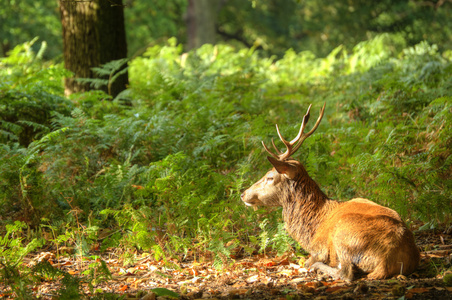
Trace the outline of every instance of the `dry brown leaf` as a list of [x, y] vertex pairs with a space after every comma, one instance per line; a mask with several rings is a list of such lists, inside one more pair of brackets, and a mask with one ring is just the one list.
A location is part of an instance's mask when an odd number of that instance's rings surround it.
[[246, 294], [248, 290], [246, 289], [234, 289], [236, 290], [232, 290], [228, 291], [228, 294], [233, 295], [242, 295]]
[[124, 291], [128, 290], [129, 286], [127, 285], [123, 285], [119, 287], [121, 288], [117, 289], [120, 291]]
[[274, 261], [269, 259], [263, 259], [255, 264], [258, 266], [265, 267], [270, 267], [275, 266], [278, 264]]
[[296, 284], [302, 282], [307, 281], [307, 279], [303, 277], [299, 277], [301, 278], [295, 278], [289, 281], [289, 284]]
[[337, 293], [339, 291], [343, 291], [341, 290], [347, 289], [347, 287], [339, 286], [334, 286], [327, 288], [325, 291], [329, 293]]
[[140, 265], [136, 266], [136, 269], [139, 270], [147, 270], [148, 268], [148, 266], [144, 265]]
[[11, 296], [11, 293], [6, 293], [0, 292], [0, 296], [1, 298], [6, 297], [4, 298]]
[[296, 269], [299, 270], [297, 269], [302, 269], [300, 265], [292, 263], [290, 263], [289, 266], [291, 268]]
[[189, 269], [188, 268], [188, 272], [190, 275], [197, 276], [199, 275], [199, 271], [193, 268]]
[[245, 280], [248, 284], [254, 283], [255, 282], [259, 280], [259, 275], [254, 275], [250, 277]]
[[126, 279], [127, 284], [128, 283], [132, 283], [136, 282], [137, 279], [134, 277], [130, 277]]
[[408, 292], [412, 293], [416, 293], [416, 294], [428, 292], [431, 289], [429, 288], [413, 288], [408, 291]]
[[282, 270], [282, 271], [277, 273], [277, 275], [281, 276], [285, 276], [289, 277], [293, 276], [296, 271], [290, 270]]
[[241, 262], [237, 264], [239, 265], [250, 268], [253, 267], [255, 267], [255, 264], [254, 263], [245, 261], [246, 262]]

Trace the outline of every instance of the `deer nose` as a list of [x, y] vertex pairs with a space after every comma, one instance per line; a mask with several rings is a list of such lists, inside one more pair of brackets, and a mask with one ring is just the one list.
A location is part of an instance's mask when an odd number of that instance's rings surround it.
[[242, 193], [241, 196], [242, 201], [245, 195], [245, 193]]

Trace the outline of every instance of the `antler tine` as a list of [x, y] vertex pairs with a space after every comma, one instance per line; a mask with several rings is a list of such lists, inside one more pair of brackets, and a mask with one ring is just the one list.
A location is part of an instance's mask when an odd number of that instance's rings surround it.
[[292, 148], [294, 144], [294, 140], [290, 142], [284, 139], [279, 129], [278, 125], [276, 125], [277, 132], [279, 137], [281, 140], [285, 145], [287, 149], [284, 153], [280, 153], [279, 156], [279, 160], [285, 160], [286, 158], [290, 157], [293, 152]]
[[304, 134], [303, 132], [305, 128], [310, 116], [310, 112], [312, 105], [311, 103], [308, 108], [306, 113], [303, 117], [303, 120], [299, 131], [297, 135], [293, 140], [289, 142], [284, 139], [280, 133], [278, 126], [277, 127], [278, 134], [280, 138], [283, 142], [286, 145], [287, 149], [285, 153], [279, 155], [279, 160], [284, 160], [290, 157], [298, 149], [300, 145], [295, 146], [297, 147], [292, 147], [301, 139], [303, 139]]
[[274, 143], [274, 141], [272, 138], [272, 144], [277, 154], [275, 154], [268, 149], [264, 142], [262, 142], [263, 145], [265, 149], [268, 153], [274, 157], [279, 160], [283, 160], [291, 155], [292, 151], [293, 143], [286, 140], [284, 138], [281, 133], [279, 129], [279, 127], [276, 123], [276, 128], [278, 135], [282, 142], [286, 145], [287, 149], [288, 150], [284, 153], [283, 153], [279, 150], [278, 149]]
[[273, 157], [277, 159], [278, 160], [281, 158], [277, 155], [271, 152], [267, 147], [263, 141], [262, 140], [262, 144], [264, 148], [267, 152], [268, 153]]
[[274, 143], [274, 139], [272, 137], [272, 144], [274, 148], [278, 155], [281, 155], [282, 153], [276, 146]]
[[[293, 152], [297, 151], [304, 141], [307, 138], [311, 135], [312, 135], [319, 125], [323, 117], [325, 108], [326, 107], [326, 103], [325, 102], [319, 114], [319, 116], [315, 124], [311, 130], [307, 133], [302, 135], [301, 139], [300, 139], [295, 147], [294, 146]], [[304, 119], [303, 122], [304, 124]], [[305, 116], [306, 118], [306, 115]], [[309, 116], [308, 117], [309, 119]]]
[[310, 116], [310, 111], [312, 104], [311, 103], [308, 108], [306, 113], [303, 118], [302, 125], [301, 123], [300, 129], [298, 134], [291, 142], [292, 146], [294, 144], [302, 137], [304, 129], [305, 129], [306, 125], [309, 120]]
[[284, 139], [279, 129], [279, 127], [276, 123], [276, 127], [278, 135], [280, 139], [287, 147], [291, 145], [291, 142], [288, 141]]
[[270, 151], [267, 147], [263, 141], [262, 143], [265, 150], [273, 157], [281, 161], [282, 161], [288, 158], [297, 151], [306, 138], [310, 136], [317, 128], [319, 126], [320, 122], [323, 117], [325, 108], [327, 103], [325, 103], [320, 112], [320, 114], [314, 126], [308, 133], [304, 133], [304, 130], [308, 121], [310, 117], [310, 110], [312, 105], [309, 106], [306, 113], [303, 117], [303, 120], [299, 132], [295, 138], [290, 142], [284, 139], [277, 124], [276, 127], [278, 135], [281, 140], [285, 145], [287, 149], [283, 154], [274, 144], [274, 140], [272, 138], [272, 144], [277, 154]]

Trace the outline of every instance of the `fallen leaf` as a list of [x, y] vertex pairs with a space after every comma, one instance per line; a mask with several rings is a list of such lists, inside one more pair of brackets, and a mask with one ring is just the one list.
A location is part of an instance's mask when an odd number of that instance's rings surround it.
[[277, 275], [280, 275], [290, 277], [293, 275], [294, 271], [290, 270], [282, 270], [282, 271], [277, 273]]
[[256, 275], [252, 276], [246, 279], [245, 281], [249, 284], [253, 283], [259, 280], [259, 275]]
[[290, 263], [287, 258], [285, 259], [284, 259], [278, 263], [280, 264], [278, 265], [289, 265]]
[[199, 271], [195, 270], [197, 269], [192, 268], [188, 270], [188, 273], [191, 275], [195, 276], [199, 275]]
[[255, 267], [255, 265], [253, 263], [249, 262], [240, 262], [239, 265], [250, 268]]
[[321, 283], [317, 281], [310, 281], [312, 282], [307, 282], [305, 285], [309, 287], [316, 288], [320, 287], [321, 285], [322, 287], [322, 283]]
[[272, 261], [270, 261], [263, 263], [262, 266], [269, 267], [275, 266], [277, 265], [276, 262]]
[[416, 294], [428, 292], [431, 289], [427, 288], [413, 288], [408, 291], [411, 293], [418, 293]]
[[120, 287], [119, 290], [120, 291], [125, 291], [130, 287], [128, 285], [124, 285]]
[[339, 286], [332, 286], [334, 287], [330, 287], [326, 289], [326, 292], [331, 293], [337, 293], [342, 291], [348, 289], [347, 287]]
[[195, 261], [195, 262], [192, 263], [192, 267], [197, 267], [201, 266], [201, 263]]
[[303, 265], [303, 267], [306, 261], [306, 258], [305, 257], [301, 257], [298, 261], [298, 263], [300, 266]]
[[235, 289], [237, 290], [232, 290], [228, 291], [229, 294], [234, 295], [242, 295], [246, 294], [248, 290], [246, 289]]
[[307, 281], [307, 279], [303, 277], [299, 278], [295, 278], [289, 281], [289, 284], [295, 284], [301, 282]]
[[300, 265], [292, 263], [290, 263], [289, 266], [291, 268], [296, 269], [299, 270], [297, 269], [302, 269]]

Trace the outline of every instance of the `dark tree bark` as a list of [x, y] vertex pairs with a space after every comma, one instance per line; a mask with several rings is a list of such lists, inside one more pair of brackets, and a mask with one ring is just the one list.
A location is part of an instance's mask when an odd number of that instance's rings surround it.
[[[92, 89], [89, 84], [77, 82], [75, 78], [95, 78], [91, 68], [96, 67], [111, 61], [127, 57], [127, 48], [122, 0], [87, 0], [83, 1], [77, 0], [59, 0], [59, 4], [63, 31], [63, 42], [65, 67], [74, 73], [74, 77], [65, 79], [65, 94], [68, 95], [77, 92], [87, 91]], [[126, 72], [114, 81], [110, 88], [105, 87], [102, 89], [114, 97], [119, 93], [125, 89], [128, 82], [128, 74]]]
[[216, 41], [216, 22], [217, 12], [219, 4], [218, 0], [188, 0], [187, 22], [188, 40], [188, 49], [198, 48], [204, 44], [209, 43], [214, 44]]

